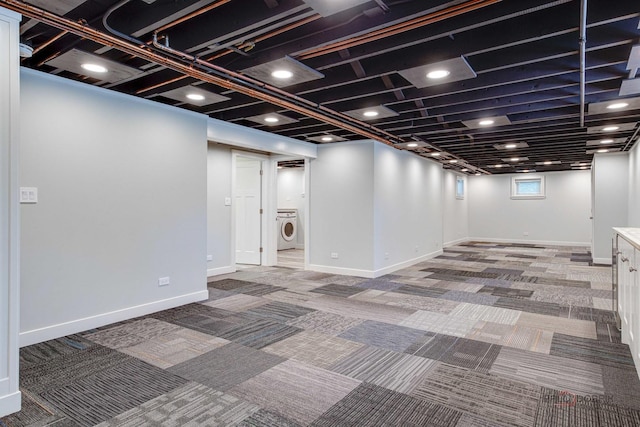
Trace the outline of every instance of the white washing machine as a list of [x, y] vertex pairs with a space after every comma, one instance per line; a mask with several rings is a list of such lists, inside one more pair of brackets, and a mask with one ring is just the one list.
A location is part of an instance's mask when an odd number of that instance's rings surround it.
[[297, 223], [297, 209], [279, 209], [277, 214], [278, 238], [278, 250], [295, 249], [296, 247]]

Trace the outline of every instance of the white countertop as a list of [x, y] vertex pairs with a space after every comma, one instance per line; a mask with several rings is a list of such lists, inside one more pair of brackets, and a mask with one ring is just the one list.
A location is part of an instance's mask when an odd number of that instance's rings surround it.
[[640, 249], [640, 228], [614, 227], [613, 230], [618, 234], [624, 238], [637, 248]]

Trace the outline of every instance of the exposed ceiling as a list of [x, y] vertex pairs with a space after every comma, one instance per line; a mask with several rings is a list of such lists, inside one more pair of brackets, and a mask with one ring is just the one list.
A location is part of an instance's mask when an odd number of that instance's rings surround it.
[[[167, 63], [159, 63], [134, 51], [121, 51], [47, 23], [25, 18], [21, 28], [22, 41], [34, 47], [33, 57], [23, 59], [24, 66], [203, 113], [215, 118], [315, 143], [327, 143], [371, 137], [443, 162], [444, 166], [470, 173], [502, 173], [565, 170], [589, 166], [597, 150], [621, 151], [630, 149], [638, 134], [640, 117], [640, 37], [640, 3], [636, 0], [468, 0], [464, 1], [410, 0], [175, 0], [31, 0], [26, 2], [155, 54], [202, 70], [208, 75], [187, 76]], [[85, 61], [108, 67], [106, 74], [80, 68]], [[0, 0], [0, 5], [17, 11], [20, 1]], [[449, 74], [441, 79], [425, 77], [428, 72], [446, 70]], [[581, 84], [581, 40], [584, 40], [584, 84]], [[293, 75], [284, 79], [271, 76], [276, 71], [289, 70]], [[582, 3], [586, 3], [586, 26], [581, 27]], [[370, 109], [377, 109], [377, 116], [362, 115]], [[613, 101], [623, 106], [617, 109], [608, 108]], [[612, 125], [618, 128], [602, 133], [602, 129]], [[277, 118], [278, 122], [265, 123], [265, 118]], [[239, 90], [235, 81], [249, 88]], [[211, 82], [230, 82], [222, 87]], [[188, 100], [187, 94], [201, 95]]]

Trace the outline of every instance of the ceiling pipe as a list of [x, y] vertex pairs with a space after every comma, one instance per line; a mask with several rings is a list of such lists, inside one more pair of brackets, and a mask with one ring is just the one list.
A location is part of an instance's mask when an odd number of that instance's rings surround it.
[[[401, 138], [381, 129], [343, 114], [245, 76], [214, 65], [187, 53], [178, 51], [157, 42], [157, 36], [154, 36], [154, 47], [180, 59], [175, 59], [160, 54], [137, 42], [140, 42], [130, 36], [131, 42], [123, 40], [75, 21], [62, 17], [37, 7], [15, 0], [0, 0], [0, 5], [28, 17], [103, 45], [108, 46], [143, 59], [166, 67], [202, 81], [214, 84], [307, 116], [370, 139], [392, 146], [396, 143], [404, 142]], [[127, 1], [123, 0], [119, 4]]]
[[232, 0], [220, 0], [218, 1], [188, 14], [171, 22], [166, 24], [155, 30], [157, 32], [161, 32], [187, 21], [193, 18], [203, 14], [221, 6], [230, 2]]
[[[638, 126], [637, 126], [632, 136], [630, 137], [622, 151], [627, 151], [633, 144], [635, 138], [639, 136], [638, 135], [640, 132], [640, 125]], [[640, 137], [638, 140], [640, 141]]]
[[[258, 37], [252, 40], [253, 43], [257, 43], [308, 23], [313, 21], [321, 17], [319, 14], [317, 14], [304, 18], [301, 20], [280, 28], [271, 32]], [[158, 83], [148, 87], [136, 91], [136, 94], [141, 94], [178, 81], [188, 78], [188, 76], [181, 76], [162, 82]], [[207, 58], [206, 61], [212, 61], [233, 52], [233, 51], [228, 49], [217, 53]], [[250, 46], [251, 42], [246, 41], [237, 46], [238, 49], [243, 49]]]
[[33, 55], [37, 54], [39, 52], [50, 45], [64, 36], [69, 33], [66, 31], [62, 31], [42, 44], [39, 45], [39, 46], [33, 50]]
[[588, 0], [582, 0], [580, 14], [580, 36], [579, 40], [580, 48], [580, 127], [585, 127], [585, 113], [586, 73], [586, 38], [587, 16], [587, 4]]
[[501, 0], [470, 0], [470, 1], [406, 21], [387, 27], [361, 35], [337, 42], [332, 44], [310, 49], [296, 55], [296, 59], [309, 59], [343, 50], [392, 36], [423, 27], [427, 25], [467, 13], [503, 1]]

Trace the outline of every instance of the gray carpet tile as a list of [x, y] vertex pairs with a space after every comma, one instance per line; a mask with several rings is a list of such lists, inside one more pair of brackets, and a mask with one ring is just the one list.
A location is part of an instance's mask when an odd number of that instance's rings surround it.
[[322, 368], [327, 368], [337, 361], [351, 354], [365, 345], [330, 335], [326, 335], [319, 332], [311, 331], [303, 331], [298, 334], [263, 348], [262, 350], [269, 353], [277, 355], [284, 358], [296, 360], [311, 365]]
[[92, 426], [116, 416], [145, 402], [186, 384], [186, 380], [161, 369], [147, 364], [134, 358], [128, 357], [116, 366], [98, 371], [90, 375], [76, 380], [62, 387], [53, 388], [41, 394], [42, 398], [49, 402], [62, 411], [67, 417], [75, 422], [80, 426]]
[[248, 281], [233, 279], [226, 279], [208, 283], [208, 286], [217, 289], [228, 291], [232, 291], [239, 288], [246, 286], [252, 285], [253, 283]]
[[525, 271], [523, 270], [511, 269], [505, 268], [501, 268], [489, 267], [482, 271], [488, 273], [504, 274], [515, 275], [521, 275]]
[[249, 309], [247, 312], [261, 317], [280, 322], [285, 322], [292, 319], [303, 316], [316, 310], [282, 302], [275, 301], [261, 306]]
[[105, 329], [89, 334], [85, 335], [85, 338], [104, 346], [116, 349], [128, 347], [136, 345], [157, 337], [180, 329], [177, 325], [151, 318], [145, 318], [111, 328]]
[[219, 337], [223, 338], [248, 347], [259, 349], [267, 346], [294, 335], [303, 330], [301, 329], [278, 322], [264, 319], [230, 327], [225, 329], [219, 333]]
[[514, 282], [506, 280], [493, 279], [481, 278], [471, 278], [466, 281], [468, 283], [481, 285], [495, 288], [499, 287], [506, 288], [510, 288], [514, 283]]
[[621, 343], [621, 331], [613, 324], [596, 322], [596, 326], [597, 340], [602, 341], [616, 343]]
[[328, 368], [332, 371], [363, 381], [381, 386], [398, 392], [409, 393], [419, 384], [423, 376], [435, 365], [434, 361], [415, 356], [369, 347], [365, 347], [343, 358]]
[[311, 426], [318, 427], [359, 426], [365, 427], [384, 426], [398, 426], [417, 427], [421, 426], [440, 427], [455, 427], [461, 416], [460, 412], [442, 405], [419, 400], [405, 394], [396, 392], [371, 384], [363, 383], [312, 423]]
[[547, 315], [549, 316], [560, 317], [561, 311], [561, 306], [555, 303], [543, 302], [510, 298], [504, 297], [500, 297], [492, 306], [534, 313]]
[[523, 381], [514, 381], [498, 376], [474, 371], [440, 363], [437, 367], [431, 369], [421, 384], [410, 394], [415, 397], [430, 402], [436, 403], [492, 421], [497, 426], [533, 426], [537, 406], [540, 396], [540, 388]]
[[155, 398], [99, 424], [98, 427], [132, 427], [145, 425], [163, 427], [231, 426], [240, 424], [259, 411], [259, 407], [232, 396], [197, 383], [189, 383], [170, 392]]
[[360, 381], [339, 374], [291, 360], [288, 360], [240, 384], [229, 391], [229, 393], [303, 425], [308, 425], [348, 394], [359, 385]]
[[19, 353], [20, 361], [20, 367], [24, 369], [44, 363], [50, 362], [54, 359], [75, 353], [85, 350], [89, 347], [96, 345], [79, 335], [73, 335], [21, 348]]
[[593, 363], [575, 360], [569, 362], [566, 358], [509, 348], [503, 348], [491, 368], [490, 373], [517, 380], [524, 380], [538, 385], [556, 389], [561, 389], [575, 393], [592, 394], [604, 394], [605, 390], [602, 366]]
[[267, 284], [251, 283], [251, 284], [239, 288], [235, 288], [232, 292], [240, 293], [248, 295], [257, 296], [262, 296], [279, 291], [286, 289], [285, 287], [269, 285]]
[[485, 305], [492, 305], [499, 300], [499, 297], [491, 295], [450, 290], [443, 294], [440, 298], [452, 301], [462, 302]]
[[226, 391], [235, 386], [286, 360], [282, 357], [233, 343], [226, 345], [172, 367], [168, 371], [189, 380], [197, 382], [217, 390]]
[[348, 329], [364, 322], [364, 320], [321, 311], [313, 311], [313, 312], [286, 322], [288, 325], [307, 330], [311, 330], [329, 335], [337, 335]]
[[402, 286], [402, 283], [395, 282], [391, 279], [387, 278], [390, 276], [385, 276], [381, 278], [370, 279], [354, 285], [356, 287], [360, 288], [381, 290], [386, 291], [390, 291], [398, 288]]
[[634, 372], [634, 367], [628, 368], [618, 368], [607, 366], [602, 366], [602, 375], [605, 392], [603, 393], [611, 398], [613, 403], [619, 405], [637, 409], [640, 409], [640, 380]]
[[93, 346], [83, 351], [67, 354], [61, 357], [56, 357], [38, 364], [20, 368], [20, 385], [34, 394], [38, 394], [50, 390], [61, 388], [90, 375], [115, 367], [132, 358], [115, 350], [100, 346]]
[[0, 426], [7, 427], [18, 427], [29, 426], [36, 427], [45, 426], [68, 427], [75, 427], [78, 425], [69, 419], [52, 405], [37, 396], [32, 395], [24, 390], [22, 390], [22, 407], [20, 412], [12, 414], [0, 420]]
[[233, 292], [223, 290], [211, 287], [208, 287], [208, 291], [209, 297], [206, 301], [213, 301], [235, 295]]
[[486, 286], [477, 292], [487, 294], [498, 297], [506, 297], [520, 299], [525, 299], [529, 298], [533, 295], [534, 291], [530, 290], [524, 290], [515, 288], [495, 287], [490, 286]]
[[262, 409], [261, 409], [242, 421], [238, 426], [241, 427], [303, 427], [294, 421], [290, 420], [275, 413]]
[[535, 418], [535, 425], [543, 427], [596, 426], [607, 426], [634, 427], [640, 425], [640, 411], [612, 404], [608, 396], [598, 395], [582, 395], [569, 393], [563, 390], [559, 391], [543, 387]]
[[425, 335], [423, 331], [411, 328], [374, 321], [368, 321], [364, 322], [345, 331], [339, 335], [339, 337], [368, 345], [393, 351], [402, 352], [422, 336]]
[[570, 359], [596, 363], [605, 366], [621, 368], [633, 368], [634, 364], [629, 348], [626, 344], [611, 343], [585, 338], [556, 333], [553, 338], [551, 347], [550, 354]]
[[412, 295], [434, 298], [439, 298], [448, 291], [446, 289], [442, 289], [429, 287], [423, 287], [412, 285], [404, 285], [395, 289], [394, 292]]
[[338, 284], [329, 284], [314, 289], [309, 292], [313, 292], [341, 297], [348, 297], [357, 294], [363, 291], [360, 287], [342, 285]]
[[445, 335], [437, 334], [430, 334], [430, 336], [425, 336], [405, 350], [406, 353], [446, 363], [450, 365], [487, 372], [489, 371], [500, 352], [501, 346], [473, 340]]

